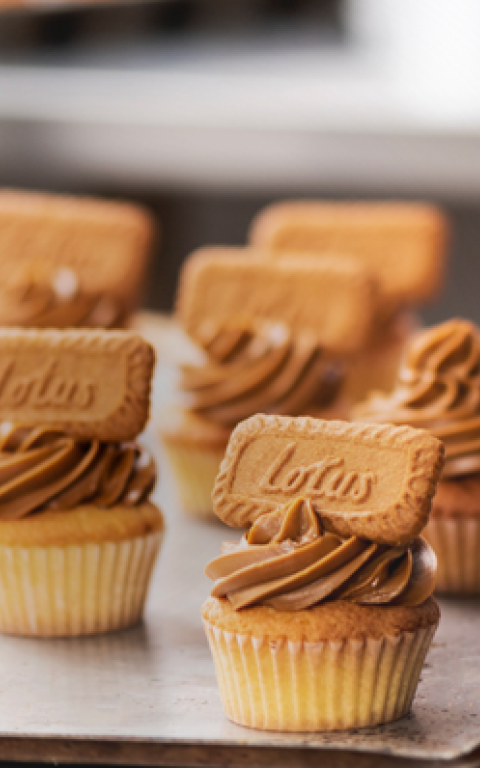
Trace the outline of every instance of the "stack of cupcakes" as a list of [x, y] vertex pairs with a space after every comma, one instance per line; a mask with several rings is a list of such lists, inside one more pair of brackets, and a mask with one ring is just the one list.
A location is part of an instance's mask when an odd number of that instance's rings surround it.
[[411, 706], [422, 665], [439, 620], [439, 609], [433, 597], [436, 563], [432, 548], [418, 535], [426, 523], [443, 462], [443, 445], [426, 431], [387, 425], [356, 425], [343, 422], [259, 415], [238, 425], [230, 439], [213, 494], [215, 513], [230, 526], [248, 529], [238, 544], [225, 544], [221, 555], [207, 565], [206, 574], [216, 583], [201, 611], [214, 660], [224, 710], [230, 719], [242, 725], [269, 730], [296, 731], [332, 730], [372, 726], [404, 716]]
[[418, 334], [411, 342], [393, 392], [387, 397], [374, 392], [367, 401], [358, 405], [355, 414], [357, 419], [368, 422], [388, 422], [394, 424], [407, 424], [428, 429], [445, 444], [446, 462], [433, 504], [431, 520], [424, 534], [437, 553], [439, 564], [437, 587], [439, 591], [446, 593], [480, 594], [480, 562], [478, 556], [480, 545], [480, 332], [471, 322], [458, 320], [452, 320]]
[[88, 327], [121, 328], [127, 326], [137, 305], [144, 280], [153, 234], [153, 223], [146, 211], [135, 205], [84, 198], [4, 190], [0, 194], [0, 326], [49, 328]]
[[296, 253], [318, 259], [327, 254], [341, 258], [345, 255], [354, 259], [372, 274], [378, 284], [381, 298], [377, 320], [365, 348], [346, 358], [348, 369], [344, 393], [354, 402], [361, 400], [374, 388], [383, 391], [391, 391], [405, 346], [418, 321], [411, 307], [434, 298], [442, 287], [445, 269], [445, 253], [448, 231], [445, 217], [435, 206], [417, 203], [383, 202], [348, 202], [299, 201], [274, 204], [259, 213], [251, 227], [250, 242], [254, 247], [262, 249], [276, 259], [291, 256]]
[[346, 415], [347, 407], [342, 395], [343, 367], [340, 357], [361, 348], [370, 334], [377, 304], [377, 287], [372, 277], [356, 264], [345, 258], [340, 261], [327, 259], [304, 262], [298, 258], [275, 261], [258, 253], [241, 249], [211, 248], [192, 254], [184, 267], [179, 287], [178, 314], [184, 329], [205, 352], [202, 365], [183, 367], [180, 388], [183, 392], [183, 402], [177, 407], [170, 405], [162, 415], [160, 428], [162, 440], [173, 468], [183, 507], [196, 516], [212, 516], [211, 492], [231, 431], [239, 421], [259, 412], [286, 415], [321, 415], [327, 417]]
[[2, 425], [0, 444], [0, 632], [39, 636], [71, 636], [104, 632], [129, 626], [141, 618], [153, 566], [160, 546], [164, 527], [162, 514], [149, 500], [156, 476], [154, 460], [135, 440], [148, 419], [150, 385], [154, 360], [153, 349], [136, 334], [119, 331], [58, 331], [0, 330], [0, 418]]

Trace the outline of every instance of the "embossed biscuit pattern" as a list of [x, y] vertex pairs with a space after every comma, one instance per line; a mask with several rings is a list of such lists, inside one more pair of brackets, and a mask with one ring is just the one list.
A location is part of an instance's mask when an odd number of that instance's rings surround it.
[[[241, 423], [233, 432], [213, 492], [214, 511], [223, 521], [234, 527], [248, 527], [262, 514], [276, 509], [286, 500], [281, 487], [277, 496], [273, 498], [260, 485], [266, 481], [265, 474], [269, 466], [259, 467], [259, 456], [250, 467], [247, 454], [250, 445], [261, 438], [273, 440], [282, 438], [286, 444], [308, 439], [312, 447], [322, 439], [325, 443], [341, 440], [360, 458], [363, 451], [373, 450], [378, 453], [379, 467], [389, 451], [399, 451], [404, 463], [395, 493], [388, 487], [377, 493], [376, 503], [367, 495], [361, 500], [368, 509], [360, 509], [346, 491], [354, 489], [354, 472], [344, 485], [345, 474], [337, 478], [337, 483], [329, 486], [334, 492], [343, 486], [342, 508], [337, 507], [339, 499], [323, 494], [323, 498], [312, 498], [311, 488], [299, 487], [298, 494], [310, 497], [328, 529], [343, 537], [354, 535], [389, 545], [404, 543], [416, 536], [426, 524], [436, 486], [443, 464], [443, 444], [427, 432], [406, 427], [328, 422], [304, 417], [295, 419], [286, 417], [258, 415]], [[236, 493], [233, 486], [240, 471], [246, 479], [240, 493]], [[295, 488], [295, 483], [301, 475], [297, 468], [285, 481]], [[370, 469], [367, 461], [364, 474], [368, 476]]]
[[134, 438], [144, 427], [149, 415], [150, 390], [154, 361], [153, 348], [138, 335], [130, 332], [82, 331], [42, 331], [13, 329], [0, 331], [0, 419], [29, 425], [48, 424], [73, 436], [104, 440], [125, 440]]
[[201, 341], [202, 329], [213, 326], [218, 329], [234, 324], [248, 327], [257, 320], [286, 323], [294, 332], [305, 331], [315, 334], [321, 346], [338, 351], [353, 351], [363, 347], [370, 337], [377, 300], [376, 283], [362, 267], [348, 259], [325, 258], [321, 261], [297, 258], [275, 261], [252, 249], [218, 248], [204, 248], [191, 255], [182, 270], [177, 301], [177, 312], [187, 332]]

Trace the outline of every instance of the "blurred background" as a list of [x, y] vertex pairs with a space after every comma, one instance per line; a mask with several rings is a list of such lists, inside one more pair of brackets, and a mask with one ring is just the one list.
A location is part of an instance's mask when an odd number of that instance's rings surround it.
[[162, 238], [152, 263], [145, 307], [170, 310], [180, 263], [191, 250], [205, 243], [244, 244], [248, 225], [256, 210], [271, 201], [286, 197], [429, 199], [442, 205], [451, 217], [453, 232], [448, 288], [442, 300], [423, 311], [427, 323], [460, 313], [480, 323], [480, 303], [477, 297], [480, 268], [480, 7], [478, 0], [164, 0], [52, 2], [0, 0], [0, 185], [127, 198], [146, 204], [161, 221]]

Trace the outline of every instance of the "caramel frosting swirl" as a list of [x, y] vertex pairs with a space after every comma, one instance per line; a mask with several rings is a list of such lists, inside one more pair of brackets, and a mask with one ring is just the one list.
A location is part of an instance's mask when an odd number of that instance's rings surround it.
[[202, 366], [183, 366], [182, 388], [187, 394], [187, 405], [191, 411], [225, 427], [229, 427], [258, 412], [293, 416], [328, 406], [338, 393], [343, 379], [339, 364], [326, 357], [313, 336], [305, 333], [294, 337], [284, 325], [265, 325], [256, 330], [213, 330], [211, 334], [205, 336], [204, 347], [209, 359]]
[[104, 443], [94, 440], [79, 440], [53, 428], [14, 426], [0, 438], [0, 520], [18, 520], [32, 513], [47, 510], [68, 510], [82, 503], [89, 502], [104, 508], [120, 503], [130, 506], [138, 505], [147, 498], [155, 483], [156, 471], [153, 458], [136, 443]]
[[238, 544], [223, 545], [221, 556], [211, 561], [206, 567], [205, 574], [215, 582], [211, 595], [220, 598], [227, 598], [236, 610], [255, 605], [264, 605], [285, 611], [300, 611], [327, 600], [343, 600], [365, 605], [393, 605], [414, 606], [423, 603], [434, 591], [437, 558], [425, 539], [417, 538], [407, 546], [388, 547], [354, 537], [344, 540], [323, 530], [321, 518], [315, 511], [310, 501], [299, 498], [277, 510], [260, 516]]
[[58, 270], [48, 279], [36, 277], [27, 273], [14, 276], [11, 282], [4, 287], [0, 293], [0, 325], [20, 327], [55, 328], [92, 327], [114, 328], [125, 327], [126, 313], [118, 298], [102, 293], [87, 293], [82, 290], [76, 275], [71, 269], [63, 268]]
[[411, 425], [415, 427], [428, 429], [444, 443], [446, 460], [442, 478], [447, 479], [480, 471], [480, 331], [472, 324], [463, 320], [452, 320], [416, 335], [407, 351], [405, 361], [399, 372], [395, 388], [391, 394], [385, 397], [375, 393], [355, 410], [355, 418], [361, 421]]

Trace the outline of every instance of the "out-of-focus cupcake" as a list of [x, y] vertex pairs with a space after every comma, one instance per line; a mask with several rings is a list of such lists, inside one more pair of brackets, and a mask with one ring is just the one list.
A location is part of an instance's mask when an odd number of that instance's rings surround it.
[[[216, 669], [223, 706], [228, 717], [238, 724], [267, 730], [294, 731], [333, 730], [373, 726], [405, 716], [411, 705], [422, 665], [439, 620], [439, 609], [432, 596], [435, 580], [436, 557], [427, 542], [415, 535], [427, 517], [442, 461], [442, 444], [422, 431], [384, 426], [372, 428], [335, 422], [258, 416], [239, 425], [233, 434], [214, 491], [215, 511], [226, 523], [235, 527], [250, 527], [238, 543], [225, 543], [220, 556], [207, 565], [206, 574], [215, 582], [202, 614]], [[396, 466], [382, 475], [378, 471], [390, 458]], [[423, 460], [411, 463], [411, 451], [421, 452]], [[360, 487], [368, 475], [373, 485]]]
[[344, 357], [343, 362], [346, 371], [343, 393], [346, 399], [353, 405], [365, 399], [371, 391], [377, 390], [386, 393], [391, 392], [397, 379], [398, 371], [410, 339], [419, 326], [418, 318], [411, 309], [397, 310], [392, 317], [384, 323], [379, 321], [365, 348], [356, 353]]
[[153, 221], [143, 209], [134, 205], [84, 198], [4, 190], [0, 194], [0, 322], [1, 326], [46, 328], [91, 327], [119, 328], [125, 327], [137, 305], [143, 285], [153, 234]]
[[378, 282], [380, 297], [379, 312], [370, 337], [363, 349], [345, 358], [346, 372], [345, 393], [354, 403], [363, 400], [372, 388], [389, 393], [394, 385], [397, 372], [407, 341], [419, 322], [411, 307], [430, 300], [438, 294], [444, 281], [446, 244], [448, 231], [446, 219], [439, 209], [431, 205], [393, 201], [377, 202], [286, 201], [268, 206], [255, 217], [250, 230], [250, 241], [253, 246], [264, 249], [275, 259], [297, 255], [319, 259], [326, 254], [354, 259], [372, 274]]
[[[321, 416], [325, 418], [346, 417], [348, 404], [342, 393], [344, 374], [342, 363], [335, 358], [334, 349], [359, 345], [368, 331], [375, 301], [374, 285], [360, 269], [319, 264], [303, 273], [296, 260], [291, 270], [285, 261], [282, 267], [240, 251], [204, 250], [191, 256], [185, 268], [180, 291], [180, 317], [204, 353], [204, 360], [199, 365], [183, 365], [179, 385], [181, 393], [176, 407], [169, 404], [160, 417], [160, 434], [172, 466], [183, 507], [196, 516], [212, 516], [211, 492], [231, 431], [238, 422], [256, 413]], [[191, 308], [204, 298], [204, 281], [196, 281], [196, 269], [203, 270], [209, 293], [206, 307]], [[219, 313], [215, 291], [225, 308], [223, 317]], [[283, 282], [272, 286], [277, 270]], [[245, 270], [252, 272], [252, 282], [246, 281]], [[310, 296], [305, 297], [305, 286], [308, 282]], [[328, 289], [330, 272], [335, 275]], [[304, 281], [295, 288], [294, 279]], [[261, 271], [267, 269], [270, 282]], [[246, 307], [242, 306], [243, 287]], [[199, 313], [198, 322], [190, 320]], [[224, 298], [228, 291], [229, 301]]]
[[479, 330], [471, 322], [456, 319], [419, 333], [410, 344], [394, 390], [388, 398], [375, 393], [355, 410], [356, 418], [364, 421], [411, 425], [428, 429], [445, 443], [446, 462], [433, 504], [430, 521], [425, 531], [425, 537], [432, 545], [438, 556], [437, 590], [446, 593], [480, 593], [480, 562], [478, 556], [480, 545], [480, 341]]
[[[152, 456], [134, 438], [147, 419], [153, 350], [134, 334], [118, 332], [56, 331], [5, 331], [0, 331], [0, 354], [2, 361], [0, 464], [0, 632], [37, 636], [72, 636], [116, 630], [136, 623], [142, 616], [150, 578], [163, 535], [164, 526], [162, 513], [150, 500], [157, 472]], [[18, 421], [13, 426], [5, 417]], [[114, 381], [108, 381], [109, 368]]]
[[212, 516], [211, 491], [232, 430], [238, 422], [256, 413], [273, 413], [281, 415], [328, 415], [340, 417], [345, 412], [345, 402], [339, 397], [343, 380], [342, 366], [324, 353], [315, 337], [307, 333], [295, 336], [283, 325], [260, 325], [257, 330], [220, 331], [205, 341], [204, 347], [207, 357], [203, 365], [183, 367], [180, 386], [185, 396], [184, 407], [172, 410], [162, 421], [161, 433], [164, 445], [178, 480], [178, 485], [183, 507], [188, 511], [199, 516]]
[[124, 328], [127, 322], [127, 312], [125, 304], [118, 298], [107, 292], [87, 293], [82, 290], [75, 272], [68, 268], [64, 267], [53, 272], [49, 278], [44, 277], [36, 278], [31, 270], [21, 273], [15, 272], [0, 292], [0, 327], [47, 328]]

